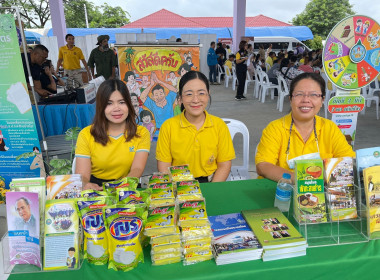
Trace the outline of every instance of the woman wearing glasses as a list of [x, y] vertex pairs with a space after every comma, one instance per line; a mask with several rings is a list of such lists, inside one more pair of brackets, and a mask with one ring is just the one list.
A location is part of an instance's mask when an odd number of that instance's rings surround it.
[[222, 119], [209, 114], [206, 110], [210, 100], [209, 85], [207, 78], [203, 73], [195, 71], [190, 71], [181, 78], [179, 85], [179, 98], [181, 102], [181, 114], [169, 119], [162, 124], [157, 142], [156, 155], [158, 170], [167, 174], [169, 166], [188, 164], [191, 171], [196, 178], [201, 182], [212, 182], [225, 181], [230, 173], [231, 165], [231, 160], [235, 158], [235, 154], [231, 137], [227, 126]]
[[354, 157], [355, 155], [351, 147], [347, 142], [344, 135], [334, 123], [317, 115], [323, 103], [325, 95], [325, 83], [323, 79], [319, 74], [311, 73], [303, 73], [294, 78], [290, 86], [290, 95], [291, 113], [281, 118], [270, 123], [263, 131], [261, 139], [257, 149], [255, 161], [258, 175], [272, 180], [277, 181], [281, 178], [283, 173], [291, 173], [293, 179], [293, 172], [288, 171], [294, 169], [295, 160], [304, 159], [321, 159], [341, 157]]

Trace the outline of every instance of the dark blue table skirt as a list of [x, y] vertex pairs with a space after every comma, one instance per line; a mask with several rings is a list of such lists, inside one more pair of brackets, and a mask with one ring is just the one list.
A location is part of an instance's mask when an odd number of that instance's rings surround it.
[[[95, 113], [95, 103], [93, 104], [61, 104], [39, 105], [38, 106], [45, 137], [55, 135], [59, 135], [64, 134], [66, 130], [72, 127], [78, 127], [83, 128], [91, 124], [93, 120]], [[33, 104], [33, 111], [37, 129], [39, 139], [42, 140], [42, 136], [38, 120], [35, 106]]]

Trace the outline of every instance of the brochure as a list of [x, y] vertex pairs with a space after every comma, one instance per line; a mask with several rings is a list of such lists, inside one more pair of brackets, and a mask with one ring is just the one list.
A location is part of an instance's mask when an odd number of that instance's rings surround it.
[[73, 174], [71, 175], [61, 175], [51, 176], [47, 177], [46, 181], [47, 187], [47, 200], [57, 199], [61, 199], [80, 198], [82, 189], [82, 184], [81, 175], [77, 174]]
[[44, 270], [73, 269], [78, 268], [79, 254], [79, 244], [78, 240], [79, 222], [77, 211], [75, 209], [75, 199], [60, 199], [58, 200], [49, 200], [46, 202], [45, 213], [45, 228], [44, 251]]
[[9, 252], [10, 264], [16, 265], [17, 264], [31, 264], [41, 268], [40, 241], [39, 237], [40, 233], [40, 228], [39, 223], [40, 219], [39, 214], [39, 199], [37, 193], [25, 192], [7, 192], [6, 195], [7, 222], [8, 226], [9, 244]]
[[368, 233], [371, 238], [380, 238], [380, 166], [373, 166], [364, 169], [363, 172], [364, 187], [365, 191], [367, 210], [367, 223]]

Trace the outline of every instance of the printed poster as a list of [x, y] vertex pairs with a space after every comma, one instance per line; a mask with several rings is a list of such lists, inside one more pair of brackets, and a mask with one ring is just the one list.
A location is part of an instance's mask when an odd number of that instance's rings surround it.
[[7, 218], [9, 241], [9, 256], [10, 264], [14, 265], [19, 264], [31, 264], [41, 268], [40, 241], [39, 237], [40, 235], [40, 231], [39, 202], [38, 193], [22, 192], [7, 192], [6, 196]]
[[120, 77], [126, 84], [131, 95], [132, 104], [135, 110], [137, 123], [147, 128], [151, 135], [151, 141], [158, 136], [159, 130], [164, 121], [176, 115], [180, 114], [180, 104], [177, 95], [178, 87], [180, 78], [186, 73], [191, 70], [199, 70], [199, 47], [197, 46], [131, 46], [118, 46], [118, 53]]
[[[14, 19], [12, 15], [6, 15], [2, 14], [0, 17], [0, 175], [5, 178], [5, 183], [8, 188], [11, 178], [30, 177], [45, 177], [45, 173], [40, 146], [29, 96], [27, 89], [23, 68], [19, 46], [19, 41], [16, 30]], [[15, 159], [23, 153], [30, 153], [29, 157], [22, 157], [18, 160]]]

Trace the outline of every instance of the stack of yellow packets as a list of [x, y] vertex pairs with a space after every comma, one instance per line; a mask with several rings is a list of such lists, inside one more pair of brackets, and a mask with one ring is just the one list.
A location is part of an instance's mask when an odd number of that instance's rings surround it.
[[169, 175], [157, 174], [153, 174], [149, 180], [149, 184], [152, 191], [151, 202], [148, 219], [145, 228], [144, 234], [150, 237], [152, 265], [162, 265], [179, 262], [182, 260], [182, 252], [179, 229], [177, 225], [177, 208], [175, 204], [175, 192], [169, 178]]
[[204, 200], [197, 200], [193, 201], [188, 201], [179, 203], [179, 223], [181, 230], [181, 239], [183, 247], [184, 259], [184, 265], [189, 265], [208, 260], [213, 258], [211, 247], [212, 233], [208, 219]]

